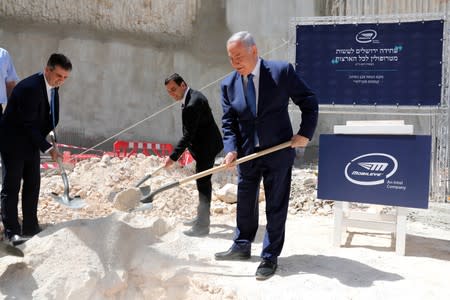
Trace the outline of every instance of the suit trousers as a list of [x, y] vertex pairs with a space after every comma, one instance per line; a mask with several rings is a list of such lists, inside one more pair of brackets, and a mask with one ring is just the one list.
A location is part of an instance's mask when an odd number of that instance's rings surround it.
[[[196, 183], [199, 194], [199, 202], [197, 214], [197, 224], [201, 226], [210, 226], [210, 206], [212, 194], [212, 185], [211, 181], [212, 175], [209, 175], [202, 178], [197, 179]], [[214, 157], [211, 159], [204, 159], [204, 158], [196, 160], [196, 173], [204, 171], [213, 167], [215, 159]]]
[[292, 167], [279, 168], [263, 157], [252, 161], [244, 168], [239, 168], [238, 178], [237, 226], [234, 241], [234, 247], [241, 250], [250, 250], [251, 244], [254, 240], [259, 226], [259, 191], [261, 179], [263, 180], [266, 204], [266, 218], [267, 222], [261, 257], [272, 261], [275, 263], [282, 250], [285, 237], [285, 224], [287, 216], [289, 202], [291, 181]]
[[[212, 185], [211, 181], [212, 175], [208, 175], [208, 176], [203, 177], [196, 180], [196, 181], [197, 188], [199, 192], [199, 197], [201, 201], [211, 202], [212, 189]], [[213, 158], [211, 159], [200, 159], [196, 161], [196, 173], [198, 173], [209, 169], [213, 167], [215, 159]]]
[[[24, 159], [18, 158], [13, 155], [5, 153], [1, 153], [3, 182], [2, 189], [0, 193], [2, 222], [3, 222], [6, 237], [10, 237], [15, 234], [26, 234], [33, 233], [39, 230], [37, 215], [37, 210], [40, 186], [40, 154], [37, 148], [30, 156]], [[19, 193], [22, 179], [23, 179], [22, 194], [22, 216], [23, 214], [22, 231], [18, 218], [18, 207]]]

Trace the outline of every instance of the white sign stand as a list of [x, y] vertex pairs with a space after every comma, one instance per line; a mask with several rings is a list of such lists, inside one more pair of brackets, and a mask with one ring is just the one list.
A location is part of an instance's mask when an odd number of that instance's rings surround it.
[[[398, 255], [405, 255], [406, 221], [407, 207], [396, 207], [396, 215], [387, 215], [378, 213], [356, 212], [349, 211], [349, 202], [334, 201], [334, 231], [333, 246], [340, 247], [342, 243], [342, 231], [348, 232], [347, 227], [353, 227], [384, 231], [390, 232], [394, 234], [396, 242], [395, 250]], [[398, 135], [413, 134], [413, 125], [405, 125], [403, 120], [389, 121], [347, 121], [345, 125], [338, 125], [334, 126], [334, 134], [381, 134]]]

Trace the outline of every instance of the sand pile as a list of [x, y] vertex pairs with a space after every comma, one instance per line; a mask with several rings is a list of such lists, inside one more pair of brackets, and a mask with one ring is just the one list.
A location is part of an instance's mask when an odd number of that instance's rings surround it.
[[22, 247], [26, 257], [20, 259], [12, 257], [4, 258], [0, 266], [1, 294], [14, 296], [18, 299], [178, 299], [201, 296], [189, 282], [189, 272], [185, 267], [192, 264], [188, 257], [173, 256], [178, 252], [164, 253], [158, 245], [164, 243], [163, 236], [175, 227], [170, 221], [121, 213], [115, 213], [107, 217], [90, 220], [76, 220], [53, 226], [29, 241]]
[[[141, 156], [122, 160], [113, 158], [93, 159], [81, 162], [68, 172], [72, 195], [77, 194], [84, 198], [89, 206], [75, 211], [51, 200], [50, 192], [63, 193], [61, 176], [51, 171], [43, 177], [39, 210], [39, 219], [45, 230], [19, 247], [25, 254], [24, 258], [0, 255], [0, 298], [37, 299], [270, 299], [278, 297], [286, 299], [400, 299], [450, 299], [447, 274], [450, 267], [450, 210], [440, 207], [425, 215], [422, 210], [412, 212], [408, 226], [405, 258], [395, 254], [391, 235], [364, 232], [347, 241], [343, 248], [336, 249], [331, 246], [333, 223], [331, 212], [332, 203], [315, 199], [317, 171], [308, 169], [293, 171], [291, 201], [286, 231], [286, 241], [276, 275], [265, 282], [256, 281], [254, 275], [259, 259], [265, 226], [264, 201], [260, 205], [260, 227], [252, 248], [252, 258], [244, 262], [214, 261], [214, 252], [226, 250], [231, 244], [235, 222], [235, 204], [222, 202], [214, 195], [212, 206], [211, 233], [205, 238], [192, 238], [181, 234], [185, 228], [180, 221], [194, 216], [197, 204], [195, 181], [159, 194], [150, 210], [128, 213], [117, 210], [113, 207], [112, 196], [131, 187], [149, 172], [155, 170], [162, 162], [157, 158]], [[169, 182], [194, 174], [194, 165], [162, 172], [150, 180], [151, 189], [155, 189]], [[227, 184], [236, 183], [235, 172], [223, 172], [213, 176], [213, 189], [216, 193]], [[358, 205], [359, 209], [367, 209], [368, 205]], [[431, 220], [438, 220], [436, 224], [430, 226]], [[434, 214], [447, 213], [436, 218]]]
[[[208, 299], [212, 297], [236, 299], [234, 289], [223, 289], [192, 278], [192, 267], [202, 267], [213, 258], [210, 248], [204, 253], [208, 258], [195, 258], [198, 239], [187, 238], [181, 233], [182, 228], [174, 229], [184, 220], [192, 218], [196, 212], [198, 194], [194, 181], [158, 194], [154, 201], [152, 209], [129, 213], [125, 213], [133, 199], [138, 199], [141, 191], [134, 187], [138, 181], [161, 166], [162, 158], [139, 156], [122, 159], [106, 157], [95, 158], [79, 162], [74, 166], [66, 165], [70, 186], [70, 196], [81, 196], [88, 205], [81, 209], [74, 210], [53, 201], [51, 194], [63, 195], [64, 187], [60, 174], [53, 169], [43, 174], [39, 208], [39, 219], [44, 231], [20, 247], [26, 253], [24, 258], [6, 256], [0, 259], [0, 293], [19, 298], [60, 299], [181, 299], [197, 297]], [[235, 215], [236, 171], [225, 171], [213, 175], [213, 200], [211, 209], [213, 217], [222, 217], [234, 222]], [[314, 204], [315, 200], [316, 171], [311, 170], [294, 170], [292, 195], [291, 213], [315, 213], [319, 206]], [[194, 174], [195, 164], [184, 167], [179, 166], [159, 172], [150, 178], [147, 183], [152, 190]], [[218, 230], [232, 236], [233, 227], [229, 225]], [[122, 200], [114, 203], [121, 194]], [[230, 236], [223, 241], [229, 242]], [[226, 195], [227, 201], [222, 201]]]

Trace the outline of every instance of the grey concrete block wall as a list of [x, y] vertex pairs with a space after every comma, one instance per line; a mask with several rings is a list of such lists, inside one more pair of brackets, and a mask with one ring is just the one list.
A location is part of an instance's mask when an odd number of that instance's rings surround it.
[[[265, 0], [259, 1], [203, 1], [197, 0], [183, 1], [169, 0], [147, 1], [132, 1], [86, 0], [57, 2], [46, 0], [29, 1], [21, 0], [3, 0], [0, 5], [0, 45], [10, 51], [20, 77], [25, 77], [41, 70], [51, 52], [65, 53], [72, 61], [74, 66], [71, 77], [61, 89], [61, 124], [58, 129], [62, 142], [90, 147], [114, 135], [173, 103], [166, 93], [163, 82], [165, 77], [174, 72], [179, 72], [193, 88], [201, 90], [208, 97], [217, 122], [220, 125], [221, 112], [219, 86], [219, 79], [232, 71], [228, 62], [225, 45], [227, 39], [234, 31], [249, 30], [254, 34], [261, 52], [267, 52], [279, 45], [287, 36], [290, 16], [314, 15], [314, 1], [286, 1], [287, 5], [281, 5], [276, 1]], [[173, 143], [181, 136], [180, 110], [176, 106], [133, 128], [101, 146], [102, 149], [111, 149], [112, 142], [117, 139], [150, 141]], [[287, 59], [287, 45], [272, 54], [267, 58]]]
[[187, 39], [193, 34], [193, 21], [195, 20], [197, 7], [202, 1], [196, 0], [130, 0], [126, 1], [118, 0], [72, 0], [66, 1], [44, 0], [1, 0], [0, 5], [0, 16], [40, 24], [49, 24], [54, 26], [65, 25], [75, 26], [80, 25], [101, 31], [133, 33], [146, 35], [151, 34], [163, 38], [165, 34], [183, 39]]
[[[42, 70], [50, 52], [60, 52], [66, 54], [72, 61], [74, 66], [71, 77], [61, 89], [62, 98], [60, 136], [63, 140], [89, 147], [119, 132], [165, 107], [173, 103], [166, 93], [163, 83], [165, 76], [178, 71], [193, 88], [198, 88], [223, 74], [224, 66], [229, 67], [222, 46], [219, 55], [217, 41], [206, 36], [210, 26], [200, 26], [194, 21], [200, 14], [205, 22], [220, 22], [220, 28], [225, 34], [213, 34], [222, 42], [229, 33], [225, 31], [223, 7], [209, 9], [207, 5], [192, 11], [193, 1], [183, 1], [185, 16], [177, 13], [177, 7], [183, 6], [179, 1], [167, 1], [168, 5], [158, 17], [148, 17], [161, 26], [143, 27], [139, 30], [126, 24], [121, 20], [113, 22], [115, 18], [120, 18], [120, 11], [112, 9], [111, 19], [103, 22], [92, 23], [92, 18], [80, 14], [77, 20], [61, 20], [59, 24], [55, 24], [58, 15], [66, 16], [67, 11], [73, 9], [74, 2], [81, 6], [88, 3], [70, 0], [68, 7], [59, 7], [56, 13], [52, 8], [44, 12], [33, 5], [27, 6], [25, 1], [2, 1], [0, 22], [1, 22], [0, 36], [1, 46], [9, 50], [14, 60], [18, 73], [21, 78]], [[143, 140], [174, 143], [181, 133], [180, 111], [174, 107], [119, 136], [115, 139]], [[217, 96], [207, 94], [210, 98], [214, 110], [219, 118], [220, 108]], [[205, 94], [218, 92], [217, 83], [215, 87], [207, 90]], [[18, 7], [27, 7], [22, 13], [18, 13]], [[16, 7], [16, 9], [5, 9], [5, 4]], [[110, 149], [111, 143], [107, 143], [101, 148]], [[47, 6], [54, 2], [39, 1]], [[217, 42], [212, 46], [207, 46], [210, 41]], [[79, 21], [87, 24], [75, 25]], [[209, 54], [211, 48], [217, 52]], [[109, 1], [95, 1], [103, 4]], [[165, 1], [152, 1], [160, 4]], [[191, 33], [197, 28], [195, 36]], [[129, 22], [135, 22], [131, 16]]]
[[[247, 30], [254, 34], [261, 55], [269, 59], [288, 59], [288, 33], [291, 18], [315, 16], [333, 9], [337, 2], [307, 0], [303, 1], [287, 0], [281, 2], [273, 0], [132, 0], [81, 0], [63, 1], [41, 0], [1, 0], [0, 5], [0, 46], [10, 50], [20, 77], [25, 77], [42, 69], [50, 53], [63, 52], [73, 61], [74, 67], [71, 77], [61, 91], [62, 99], [60, 137], [61, 142], [82, 146], [90, 147], [114, 135], [173, 103], [166, 93], [163, 83], [165, 77], [174, 72], [179, 72], [193, 88], [200, 89], [208, 97], [217, 122], [220, 125], [221, 112], [219, 86], [219, 79], [232, 71], [228, 61], [225, 46], [226, 40], [234, 31]], [[113, 140], [120, 139], [174, 143], [181, 135], [180, 111], [177, 106], [166, 111], [103, 144], [99, 147], [110, 151]], [[352, 115], [321, 114], [317, 133], [324, 133], [332, 133], [332, 124], [344, 124], [347, 119], [371, 119], [371, 115], [363, 116], [356, 113]], [[419, 131], [426, 133], [430, 125], [427, 119], [411, 117], [407, 119], [407, 124], [414, 124]], [[301, 115], [294, 109], [291, 114], [294, 127], [298, 127]], [[318, 146], [318, 134], [310, 145]]]

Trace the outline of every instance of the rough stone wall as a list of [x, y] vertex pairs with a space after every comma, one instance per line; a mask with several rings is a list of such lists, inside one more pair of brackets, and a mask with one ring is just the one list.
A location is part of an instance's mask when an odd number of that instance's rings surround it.
[[195, 15], [197, 0], [75, 0], [1, 0], [0, 5], [0, 16], [25, 21], [38, 23], [68, 25], [84, 25], [99, 30], [125, 32], [143, 34], [164, 33], [185, 38], [191, 37]]
[[[179, 72], [193, 88], [198, 89], [208, 86], [203, 92], [209, 99], [218, 124], [220, 124], [221, 109], [217, 82], [211, 83], [230, 71], [225, 51], [225, 42], [230, 33], [225, 25], [224, 5], [222, 1], [210, 1], [203, 3], [198, 0], [181, 1], [167, 0], [147, 1], [147, 12], [151, 9], [155, 17], [145, 21], [152, 26], [144, 24], [137, 26], [135, 22], [138, 18], [129, 16], [132, 9], [143, 16], [144, 2], [119, 0], [111, 1], [76, 0], [66, 1], [18, 1], [0, 0], [0, 47], [6, 48], [12, 55], [19, 77], [24, 78], [42, 69], [51, 52], [65, 53], [72, 61], [74, 67], [68, 80], [61, 90], [61, 122], [58, 128], [59, 138], [62, 143], [88, 147], [96, 145], [166, 107], [173, 104], [164, 87], [164, 78], [174, 72]], [[112, 150], [112, 142], [119, 139], [174, 143], [181, 136], [181, 120], [179, 106], [169, 109], [114, 138], [99, 147], [106, 150]], [[138, 9], [131, 4], [140, 3], [142, 9]], [[72, 9], [75, 16], [67, 17]], [[121, 15], [121, 10], [128, 12]]]

